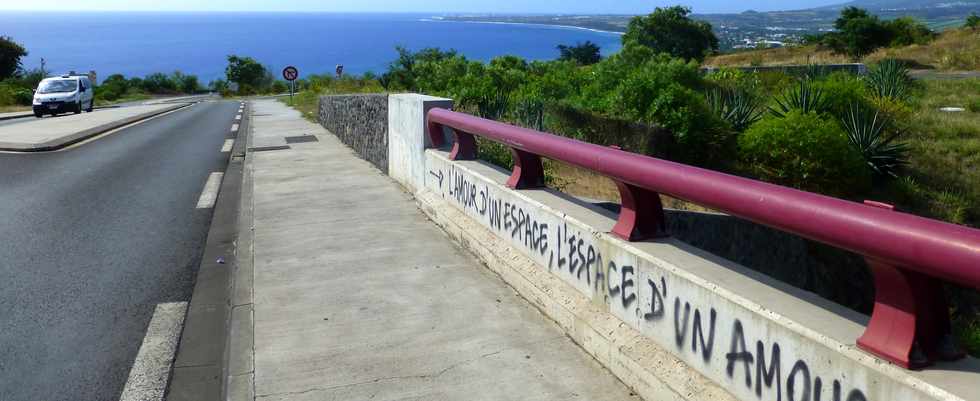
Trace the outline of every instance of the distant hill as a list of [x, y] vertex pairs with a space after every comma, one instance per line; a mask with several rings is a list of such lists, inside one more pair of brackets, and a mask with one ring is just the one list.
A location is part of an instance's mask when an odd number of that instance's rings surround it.
[[[842, 8], [850, 6], [863, 8], [885, 19], [911, 16], [921, 20], [934, 30], [940, 30], [961, 26], [971, 13], [980, 13], [980, 0], [855, 0], [835, 5], [799, 10], [761, 12], [750, 11], [734, 14], [696, 14], [692, 17], [710, 22], [719, 38], [722, 50], [754, 48], [762, 44], [778, 46], [799, 41], [804, 35], [830, 31]], [[526, 23], [571, 26], [624, 33], [631, 16], [619, 15], [466, 15], [439, 17], [448, 20], [466, 21]]]

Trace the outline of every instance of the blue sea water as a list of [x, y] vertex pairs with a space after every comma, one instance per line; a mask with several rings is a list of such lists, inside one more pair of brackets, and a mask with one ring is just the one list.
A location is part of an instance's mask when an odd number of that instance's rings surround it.
[[396, 56], [395, 46], [400, 45], [415, 50], [425, 47], [455, 49], [469, 58], [484, 61], [503, 55], [515, 55], [536, 61], [557, 58], [556, 46], [589, 40], [599, 44], [605, 55], [620, 50], [620, 38], [618, 34], [550, 26], [474, 23], [431, 20], [431, 15], [409, 14], [255, 13], [218, 13], [0, 12], [0, 35], [9, 36], [26, 47], [30, 55], [23, 61], [26, 68], [38, 67], [43, 56], [47, 70], [57, 72], [96, 70], [100, 79], [114, 73], [121, 73], [127, 76], [143, 76], [150, 73], [179, 71], [199, 76], [203, 82], [222, 77], [227, 54], [250, 55], [277, 72], [287, 65], [296, 65], [302, 75], [312, 73], [332, 73], [337, 64], [343, 64], [347, 73], [383, 72]]

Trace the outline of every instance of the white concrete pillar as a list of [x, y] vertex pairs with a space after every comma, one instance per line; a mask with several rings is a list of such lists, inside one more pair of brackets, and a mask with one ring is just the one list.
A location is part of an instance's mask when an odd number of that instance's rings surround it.
[[388, 167], [389, 175], [408, 189], [412, 193], [424, 188], [425, 173], [425, 150], [431, 143], [426, 132], [425, 115], [432, 108], [437, 107], [451, 109], [453, 105], [453, 100], [417, 94], [393, 94], [388, 96], [388, 154]]

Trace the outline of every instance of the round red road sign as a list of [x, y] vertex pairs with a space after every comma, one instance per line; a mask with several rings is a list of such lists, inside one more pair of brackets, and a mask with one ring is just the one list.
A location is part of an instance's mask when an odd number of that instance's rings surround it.
[[282, 70], [282, 74], [283, 78], [288, 81], [293, 81], [297, 79], [299, 74], [297, 68], [293, 66], [288, 66]]

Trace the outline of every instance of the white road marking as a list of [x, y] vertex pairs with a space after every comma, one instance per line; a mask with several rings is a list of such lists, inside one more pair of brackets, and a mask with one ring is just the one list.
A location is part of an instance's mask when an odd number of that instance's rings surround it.
[[119, 401], [162, 401], [164, 397], [176, 351], [185, 318], [187, 307], [187, 302], [160, 303], [156, 307], [122, 393]]
[[206, 182], [198, 201], [196, 208], [201, 209], [212, 208], [215, 204], [218, 193], [223, 175], [223, 172], [212, 172], [208, 178], [207, 182]]
[[232, 125], [231, 130], [232, 132], [236, 132], [238, 131], [240, 126], [238, 125], [240, 124], [236, 123]]
[[235, 119], [237, 120], [241, 120], [242, 119], [242, 115], [240, 114], [238, 114]]
[[221, 149], [221, 152], [224, 153], [230, 152], [232, 148], [234, 143], [234, 139], [226, 139]]

